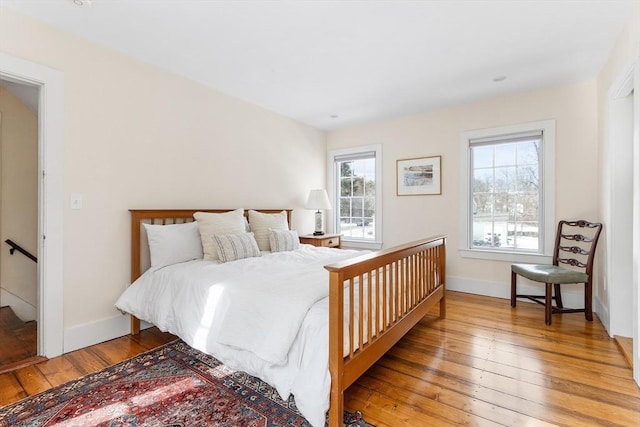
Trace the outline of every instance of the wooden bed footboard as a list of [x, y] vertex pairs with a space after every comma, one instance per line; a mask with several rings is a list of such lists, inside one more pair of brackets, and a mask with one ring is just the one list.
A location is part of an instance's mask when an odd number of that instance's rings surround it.
[[329, 361], [331, 376], [331, 397], [329, 415], [329, 427], [343, 426], [344, 391], [415, 325], [419, 322], [436, 303], [440, 302], [439, 313], [442, 319], [446, 314], [445, 287], [446, 258], [445, 253], [446, 236], [436, 236], [326, 266], [330, 273], [329, 332]]

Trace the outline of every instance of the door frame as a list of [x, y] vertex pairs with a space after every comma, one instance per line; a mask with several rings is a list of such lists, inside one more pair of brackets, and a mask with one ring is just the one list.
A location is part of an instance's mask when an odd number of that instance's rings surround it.
[[[609, 130], [609, 144], [611, 179], [610, 195], [614, 194], [620, 189], [615, 186], [622, 184], [615, 178], [616, 168], [616, 157], [632, 156], [632, 209], [631, 218], [626, 219], [625, 224], [612, 224], [614, 233], [609, 233], [608, 240], [612, 240], [609, 245], [607, 270], [611, 272], [624, 266], [617, 264], [626, 258], [622, 256], [624, 251], [632, 250], [631, 262], [632, 266], [631, 277], [619, 277], [624, 280], [631, 280], [632, 294], [632, 311], [629, 318], [618, 319], [610, 324], [610, 334], [616, 334], [620, 321], [631, 321], [631, 327], [633, 343], [633, 376], [636, 383], [640, 386], [640, 340], [639, 336], [640, 324], [640, 176], [640, 44], [638, 44], [637, 58], [622, 71], [610, 88], [608, 96]], [[616, 141], [610, 139], [616, 135], [616, 126], [632, 126], [632, 149], [630, 153], [625, 150], [616, 150]], [[632, 109], [630, 120], [619, 122], [613, 117], [620, 99], [629, 97], [633, 93], [633, 105], [624, 107]], [[632, 228], [631, 248], [615, 245], [613, 241], [618, 233], [629, 233], [628, 228]], [[615, 221], [625, 206], [624, 202], [617, 202], [613, 196], [610, 200], [611, 221]], [[614, 303], [619, 299], [613, 295], [609, 300], [609, 313], [615, 313], [618, 308]], [[617, 287], [625, 284], [610, 282], [610, 293], [615, 294]], [[619, 194], [618, 200], [625, 195]], [[619, 225], [620, 229], [615, 229]]]
[[64, 349], [63, 298], [63, 211], [64, 189], [63, 183], [64, 137], [64, 93], [65, 87], [64, 74], [60, 71], [6, 54], [0, 52], [0, 78], [27, 85], [39, 87], [38, 132], [38, 229], [37, 233], [38, 245], [38, 283], [37, 287], [38, 313], [38, 354], [49, 358], [61, 355]]
[[640, 220], [640, 43], [637, 46], [637, 58], [635, 62], [634, 73], [634, 92], [633, 117], [634, 131], [633, 129], [634, 150], [633, 154], [634, 160], [634, 174], [633, 178], [634, 186], [634, 202], [633, 214], [634, 218], [633, 231], [633, 308], [634, 312], [633, 327], [633, 373], [635, 382], [640, 386], [640, 339], [639, 335], [640, 327]]

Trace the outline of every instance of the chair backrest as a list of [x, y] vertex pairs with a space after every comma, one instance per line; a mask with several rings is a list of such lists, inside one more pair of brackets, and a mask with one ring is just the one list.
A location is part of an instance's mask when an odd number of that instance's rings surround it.
[[602, 228], [602, 224], [589, 222], [584, 220], [568, 221], [562, 220], [558, 224], [553, 260], [554, 265], [566, 264], [577, 269], [584, 270], [591, 278], [596, 247]]

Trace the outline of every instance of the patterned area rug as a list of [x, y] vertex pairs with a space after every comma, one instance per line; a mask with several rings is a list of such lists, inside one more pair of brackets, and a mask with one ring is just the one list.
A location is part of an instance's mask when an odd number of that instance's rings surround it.
[[[195, 350], [178, 340], [105, 369], [70, 382], [0, 409], [0, 426], [25, 426], [34, 427], [57, 426], [131, 426], [176, 427], [199, 426], [234, 427], [271, 427], [288, 426], [305, 427], [310, 425], [299, 413], [292, 398], [284, 402], [272, 387], [260, 380], [245, 373], [230, 369], [214, 358]], [[363, 421], [360, 413], [345, 413], [345, 427], [371, 426]]]

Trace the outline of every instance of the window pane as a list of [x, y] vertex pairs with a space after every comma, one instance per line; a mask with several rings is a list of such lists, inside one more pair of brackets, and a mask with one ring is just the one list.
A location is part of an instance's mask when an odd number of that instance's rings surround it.
[[530, 191], [537, 192], [539, 189], [539, 172], [538, 165], [529, 165], [517, 169], [517, 185], [519, 191]]
[[362, 217], [363, 215], [363, 200], [365, 200], [361, 197], [354, 197], [351, 199], [352, 203], [352, 214], [350, 214], [354, 217]]
[[504, 143], [495, 146], [495, 166], [511, 166], [515, 164], [516, 156], [516, 144], [512, 143]]
[[477, 147], [472, 147], [471, 153], [472, 151], [473, 167], [476, 168], [480, 168], [493, 167], [494, 146], [479, 146]]
[[494, 170], [485, 168], [486, 169], [475, 169], [473, 172], [473, 179], [472, 190], [474, 193], [483, 192], [490, 192], [494, 191]]
[[352, 195], [355, 196], [363, 196], [364, 194], [364, 178], [360, 176], [356, 177], [354, 177], [353, 182], [353, 191]]
[[516, 167], [495, 167], [495, 192], [516, 192]]
[[341, 182], [340, 189], [340, 196], [343, 197], [348, 197], [352, 195], [352, 179], [349, 177], [345, 178], [342, 178], [340, 182]]
[[518, 144], [517, 149], [517, 161], [519, 165], [525, 165], [530, 164], [537, 165], [539, 160], [538, 144], [537, 140], [532, 142], [523, 142]]
[[343, 177], [348, 177], [352, 176], [352, 162], [348, 161], [343, 161], [345, 162], [340, 162], [340, 176]]
[[343, 217], [347, 217], [351, 216], [351, 200], [348, 198], [340, 198], [340, 216]]

